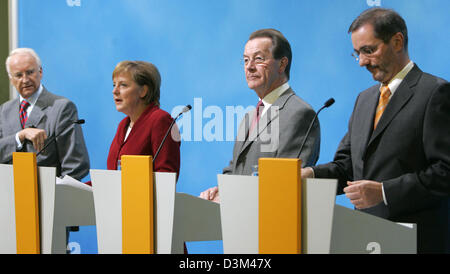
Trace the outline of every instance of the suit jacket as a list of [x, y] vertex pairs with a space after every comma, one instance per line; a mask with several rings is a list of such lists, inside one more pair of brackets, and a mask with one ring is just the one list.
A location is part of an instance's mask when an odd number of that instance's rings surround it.
[[[118, 161], [121, 155], [155, 155], [156, 152], [173, 120], [169, 114], [155, 105], [151, 104], [146, 109], [141, 115], [135, 123], [128, 137], [124, 142], [124, 140], [130, 121], [129, 117], [124, 118], [119, 124], [117, 131], [110, 148], [107, 163], [107, 168], [115, 171], [118, 167]], [[180, 163], [180, 144], [179, 133], [176, 125], [174, 125], [158, 155], [157, 159], [154, 163], [153, 171], [164, 172], [175, 172], [179, 175]]]
[[253, 171], [253, 166], [258, 165], [258, 159], [262, 157], [275, 158], [300, 158], [302, 161], [302, 166], [314, 165], [318, 159], [320, 148], [320, 128], [318, 120], [313, 126], [302, 151], [299, 150], [305, 136], [306, 132], [316, 112], [310, 106], [296, 95], [290, 87], [276, 100], [264, 115], [262, 115], [256, 128], [249, 134], [249, 128], [254, 115], [256, 115], [256, 109], [253, 110], [246, 114], [240, 124], [233, 151], [233, 158], [228, 167], [224, 168], [223, 174], [251, 175]]
[[317, 178], [339, 178], [339, 194], [346, 185], [346, 182], [365, 179], [383, 182], [387, 205], [383, 202], [365, 211], [371, 214], [397, 222], [409, 222], [418, 224], [418, 252], [448, 252], [450, 239], [449, 212], [450, 172], [450, 84], [444, 80], [423, 72], [415, 65], [402, 82], [390, 100], [375, 130], [373, 130], [373, 122], [379, 96], [379, 84], [364, 91], [358, 96], [348, 127], [348, 131], [339, 146], [333, 162], [312, 168]]
[[[40, 166], [56, 167], [58, 176], [68, 175], [80, 180], [88, 174], [90, 166], [89, 162], [89, 158], [82, 131], [81, 126], [77, 124], [69, 126], [71, 122], [78, 119], [77, 109], [73, 102], [63, 97], [52, 94], [45, 87], [38, 98], [35, 105], [26, 122], [25, 128], [33, 127], [45, 130], [48, 138], [46, 144], [54, 135], [62, 134], [37, 157], [37, 164]], [[22, 130], [19, 118], [19, 97], [7, 102], [0, 106], [0, 163], [12, 163], [12, 153], [17, 151], [17, 146], [15, 137], [16, 133]], [[27, 140], [24, 144], [22, 151], [32, 152], [36, 152], [31, 142]], [[61, 133], [68, 125], [70, 128]]]

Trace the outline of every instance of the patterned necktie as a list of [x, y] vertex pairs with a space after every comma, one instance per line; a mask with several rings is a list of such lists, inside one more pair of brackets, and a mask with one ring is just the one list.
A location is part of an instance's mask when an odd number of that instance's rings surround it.
[[262, 112], [264, 108], [264, 105], [261, 99], [257, 104], [256, 107], [256, 114], [253, 118], [249, 132], [253, 132], [252, 131], [255, 127], [259, 120]]
[[380, 95], [379, 102], [376, 111], [376, 113], [374, 121], [374, 131], [376, 127], [387, 105], [389, 101], [389, 98], [391, 94], [391, 91], [390, 91], [388, 86], [382, 86], [380, 89], [381, 94]]
[[20, 107], [19, 116], [22, 128], [24, 128], [26, 122], [28, 117], [26, 109], [30, 106], [30, 103], [28, 101], [24, 100], [23, 100], [20, 105]]

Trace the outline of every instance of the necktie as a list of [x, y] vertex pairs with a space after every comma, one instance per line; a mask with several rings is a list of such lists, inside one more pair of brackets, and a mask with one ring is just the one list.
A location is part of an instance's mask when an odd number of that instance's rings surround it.
[[27, 115], [27, 111], [26, 111], [30, 104], [28, 101], [24, 100], [23, 100], [20, 105], [20, 107], [19, 116], [22, 128], [24, 128], [26, 122], [28, 117]]
[[382, 86], [380, 89], [381, 94], [380, 95], [379, 102], [376, 111], [376, 113], [374, 121], [374, 129], [375, 129], [387, 105], [389, 101], [389, 98], [391, 94], [391, 91], [390, 91], [388, 86]]
[[256, 114], [253, 118], [250, 128], [249, 132], [253, 132], [252, 131], [255, 127], [259, 120], [262, 112], [264, 108], [264, 105], [261, 99], [257, 104], [256, 107]]

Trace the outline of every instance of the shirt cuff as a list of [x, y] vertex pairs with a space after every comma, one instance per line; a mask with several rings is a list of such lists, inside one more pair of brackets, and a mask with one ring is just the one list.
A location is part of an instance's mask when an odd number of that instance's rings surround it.
[[386, 206], [388, 205], [385, 194], [383, 182], [382, 184], [381, 182], [382, 186], [382, 191], [383, 201]]
[[21, 150], [23, 146], [22, 142], [21, 142], [18, 134], [20, 133], [16, 133], [15, 137], [16, 141], [16, 146], [17, 150]]

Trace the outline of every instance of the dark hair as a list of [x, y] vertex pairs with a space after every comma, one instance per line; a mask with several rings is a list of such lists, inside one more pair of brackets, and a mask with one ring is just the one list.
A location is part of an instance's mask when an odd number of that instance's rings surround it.
[[151, 63], [143, 61], [120, 61], [116, 66], [113, 72], [112, 76], [113, 78], [118, 75], [126, 72], [130, 74], [134, 82], [140, 86], [146, 85], [148, 87], [148, 91], [146, 95], [143, 99], [146, 105], [153, 103], [159, 106], [161, 78], [160, 74], [156, 66]]
[[405, 22], [403, 18], [396, 12], [394, 10], [382, 8], [370, 8], [359, 15], [352, 23], [349, 28], [348, 33], [352, 33], [361, 27], [366, 24], [371, 24], [374, 28], [375, 37], [382, 40], [384, 43], [388, 43], [393, 36], [399, 32], [403, 34], [404, 40], [404, 50], [407, 51], [408, 47], [408, 36], [407, 27]]
[[273, 29], [262, 29], [254, 32], [250, 35], [249, 40], [257, 38], [271, 38], [273, 46], [273, 51], [272, 53], [274, 58], [278, 60], [283, 57], [287, 57], [288, 63], [285, 70], [285, 74], [289, 81], [292, 56], [291, 46], [288, 41], [280, 31]]

